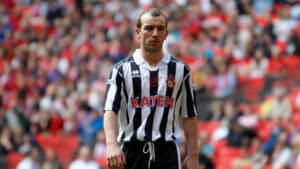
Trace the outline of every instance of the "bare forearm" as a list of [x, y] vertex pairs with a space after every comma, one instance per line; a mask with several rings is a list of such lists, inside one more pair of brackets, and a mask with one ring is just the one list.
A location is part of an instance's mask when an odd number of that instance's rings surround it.
[[116, 113], [112, 111], [109, 110], [104, 113], [104, 129], [106, 140], [107, 145], [112, 144], [118, 144], [117, 140], [118, 132], [118, 117]]
[[126, 162], [125, 156], [123, 152], [120, 148], [117, 141], [118, 131], [118, 116], [115, 112], [111, 111], [106, 111], [104, 114], [104, 128], [106, 140], [107, 148], [106, 152], [107, 164], [109, 168], [114, 169], [124, 169], [124, 164], [125, 166]]
[[183, 128], [185, 135], [188, 146], [188, 156], [193, 156], [198, 158], [199, 153], [198, 148], [198, 134], [197, 121], [196, 117], [192, 117], [190, 118], [183, 118], [182, 120], [183, 124]]

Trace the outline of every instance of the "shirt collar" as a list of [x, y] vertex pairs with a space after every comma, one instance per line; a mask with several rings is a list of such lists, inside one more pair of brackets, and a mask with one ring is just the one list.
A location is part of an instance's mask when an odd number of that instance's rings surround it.
[[[145, 60], [141, 55], [141, 51], [140, 49], [136, 49], [134, 53], [133, 54], [134, 61], [139, 65], [147, 61], [145, 61]], [[168, 64], [170, 60], [171, 56], [165, 49], [164, 51], [164, 55], [160, 62], [162, 62]]]

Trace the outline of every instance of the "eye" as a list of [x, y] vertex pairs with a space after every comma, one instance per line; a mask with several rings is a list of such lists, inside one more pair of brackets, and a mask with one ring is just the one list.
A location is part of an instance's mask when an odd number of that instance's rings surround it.
[[159, 26], [158, 29], [160, 31], [164, 31], [165, 29], [165, 27], [163, 26]]
[[149, 31], [155, 30], [154, 29], [154, 27], [152, 26], [146, 26], [145, 25], [144, 30]]

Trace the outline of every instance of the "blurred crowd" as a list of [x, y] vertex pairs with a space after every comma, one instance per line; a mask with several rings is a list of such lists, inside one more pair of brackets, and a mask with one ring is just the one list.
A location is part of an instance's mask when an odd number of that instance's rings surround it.
[[[300, 107], [299, 85], [300, 79], [296, 72], [300, 69], [300, 3], [296, 0], [1, 0], [0, 6], [0, 168], [7, 168], [7, 162], [4, 157], [13, 151], [23, 154], [25, 158], [19, 165], [32, 165], [36, 168], [49, 169], [68, 168], [69, 164], [60, 164], [59, 159], [55, 159], [55, 150], [45, 151], [36, 139], [37, 134], [49, 135], [57, 133], [68, 135], [79, 135], [81, 151], [75, 152], [74, 159], [88, 161], [97, 157], [105, 157], [105, 139], [103, 135], [103, 108], [106, 86], [106, 80], [113, 64], [128, 56], [139, 46], [134, 34], [135, 24], [140, 12], [153, 7], [160, 8], [167, 15], [169, 35], [163, 47], [174, 56], [185, 61], [192, 68], [199, 113], [199, 122], [216, 122], [217, 126], [214, 131], [209, 132], [200, 130], [199, 141], [202, 153], [199, 162], [208, 168], [212, 168], [217, 162], [216, 154], [218, 142], [225, 140], [227, 145], [243, 149], [243, 156], [233, 162], [233, 167], [254, 166], [258, 169], [270, 165], [275, 169], [285, 166], [300, 167], [300, 141], [299, 128], [295, 122], [300, 123], [300, 116], [294, 116], [296, 109]], [[251, 79], [264, 79], [260, 91], [254, 102], [246, 99], [248, 94], [243, 89]], [[260, 120], [272, 124], [267, 136], [259, 133]], [[183, 139], [178, 141], [182, 156], [185, 156], [185, 144]], [[288, 96], [292, 95], [295, 103], [291, 103]], [[291, 71], [291, 65], [299, 68]], [[294, 70], [295, 76], [290, 75]], [[252, 93], [257, 91], [250, 88]], [[86, 163], [76, 161], [82, 165]], [[97, 166], [95, 163], [87, 165]]]

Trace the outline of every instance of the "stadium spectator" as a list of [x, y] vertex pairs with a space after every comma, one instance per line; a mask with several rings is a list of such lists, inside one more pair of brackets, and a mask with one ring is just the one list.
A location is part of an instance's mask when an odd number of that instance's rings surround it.
[[32, 141], [29, 135], [28, 134], [24, 134], [23, 138], [22, 143], [18, 148], [18, 152], [22, 153], [23, 154], [24, 154], [29, 151], [32, 147]]
[[234, 90], [236, 83], [236, 78], [234, 74], [230, 71], [228, 66], [224, 59], [220, 60], [218, 60], [216, 64], [216, 70], [215, 74], [213, 74], [209, 81], [210, 81], [210, 84], [213, 97], [221, 99], [230, 96]]
[[[283, 42], [285, 45], [287, 41], [288, 41], [290, 32], [291, 30], [295, 29], [296, 25], [296, 20], [290, 17], [291, 13], [290, 11], [291, 7], [290, 5], [286, 3], [282, 3], [281, 5], [280, 3], [280, 8], [276, 8], [278, 9], [278, 13], [280, 16], [280, 18], [276, 18], [279, 20], [274, 23], [274, 27], [273, 30], [276, 36], [276, 41], [277, 39], [278, 43]], [[282, 47], [280, 53], [284, 48], [285, 47]]]
[[273, 45], [271, 49], [271, 57], [269, 60], [269, 62], [267, 70], [266, 78], [263, 91], [264, 91], [264, 94], [270, 94], [272, 88], [271, 88], [276, 82], [281, 81], [282, 81], [286, 78], [287, 72], [285, 65], [283, 61], [283, 58], [281, 54], [280, 50], [278, 46]]
[[69, 168], [72, 169], [99, 169], [99, 167], [97, 163], [93, 160], [92, 161], [91, 151], [89, 147], [87, 146], [81, 146], [79, 150], [79, 155], [77, 159], [72, 162], [71, 163]]
[[95, 143], [95, 139], [97, 135], [97, 133], [101, 130], [103, 130], [103, 117], [100, 117], [98, 112], [95, 110], [91, 110], [90, 112], [86, 112], [84, 119], [81, 120], [80, 129], [81, 139], [82, 144], [89, 146], [91, 149]]
[[251, 130], [254, 132], [255, 131], [258, 124], [258, 118], [256, 114], [251, 111], [251, 106], [248, 104], [242, 104], [241, 107], [240, 113], [241, 113], [239, 117], [237, 118], [237, 122], [246, 129]]
[[209, 158], [210, 159], [212, 159], [214, 154], [214, 149], [210, 143], [209, 142], [210, 133], [209, 133], [205, 131], [204, 131], [202, 132], [201, 132], [198, 140], [198, 144], [200, 144], [200, 148], [199, 149], [202, 154], [203, 155]]
[[25, 155], [24, 159], [17, 165], [16, 169], [39, 169], [41, 168], [40, 159], [40, 152], [38, 148], [36, 147], [32, 147]]
[[225, 101], [224, 100], [224, 104], [223, 108], [224, 114], [220, 120], [220, 125], [212, 134], [212, 142], [216, 142], [222, 139], [226, 139], [227, 135], [228, 136], [231, 125], [231, 121], [237, 116], [237, 111], [236, 106], [233, 100], [229, 99]]
[[213, 169], [214, 167], [214, 165], [212, 161], [213, 156], [214, 152], [212, 145], [210, 145], [208, 135], [210, 133], [203, 132], [198, 140], [199, 152], [199, 156], [198, 161], [199, 159], [200, 168], [209, 169]]
[[[241, 110], [235, 110], [235, 112], [234, 116], [230, 119], [229, 124], [229, 130], [228, 134], [226, 138], [227, 140], [227, 144], [230, 146], [242, 147], [245, 151], [246, 155], [248, 152], [248, 147], [249, 147], [251, 143], [253, 138], [256, 137], [256, 132], [257, 118], [256, 116], [251, 114], [251, 111], [249, 106], [245, 104], [241, 106]], [[244, 122], [246, 123], [242, 123], [242, 121]]]
[[203, 117], [203, 120], [210, 121], [220, 121], [223, 117], [224, 115], [222, 103], [221, 101], [215, 101], [211, 103], [210, 110], [206, 117]]
[[105, 139], [104, 130], [100, 130], [97, 134], [97, 140], [93, 148], [93, 157], [98, 164], [103, 168], [107, 168], [106, 157], [106, 144]]
[[95, 145], [94, 144], [94, 149], [93, 153], [94, 151], [93, 157], [97, 159], [98, 158], [105, 158], [106, 156], [106, 145], [104, 132], [105, 131], [101, 130], [99, 132], [98, 130], [97, 137], [97, 141]]
[[77, 128], [78, 128], [76, 124], [76, 119], [75, 114], [70, 111], [67, 111], [65, 116], [64, 119], [65, 120], [63, 128], [65, 130], [62, 130], [66, 133], [73, 134], [77, 133]]
[[22, 143], [23, 145], [24, 138], [23, 140], [24, 136], [24, 132], [23, 129], [21, 125], [17, 125], [19, 126], [16, 126], [12, 132], [12, 136], [11, 137], [13, 138], [15, 146], [16, 146], [15, 148], [21, 147]]
[[54, 168], [51, 163], [45, 162], [44, 164], [43, 162], [42, 169], [54, 169]]
[[280, 120], [289, 121], [292, 112], [291, 105], [286, 95], [286, 91], [287, 92], [285, 87], [278, 85], [279, 86], [275, 86], [273, 90], [274, 95], [274, 99], [272, 101], [270, 109], [270, 118], [274, 120]]
[[55, 151], [56, 150], [49, 148], [51, 149], [47, 149], [45, 153], [45, 159], [42, 165], [44, 169], [46, 167], [47, 169], [47, 166], [51, 166], [51, 169], [61, 169], [62, 167], [61, 163], [57, 157], [57, 155]]
[[251, 145], [250, 150], [249, 150], [252, 155], [251, 158], [251, 164], [253, 168], [254, 169], [260, 169], [264, 167], [267, 163], [268, 159], [268, 157], [263, 150], [263, 144], [259, 137], [256, 137], [252, 139], [252, 141]]
[[230, 122], [230, 124], [228, 134], [226, 138], [227, 144], [229, 146], [239, 147], [242, 146], [243, 142], [244, 140], [245, 142], [245, 138], [243, 134], [243, 127], [239, 124], [237, 123], [236, 119], [232, 119]]
[[5, 127], [1, 128], [0, 143], [0, 151], [1, 155], [5, 155], [9, 152], [15, 150], [14, 140], [13, 140], [11, 131], [8, 126], [3, 126]]
[[252, 166], [252, 162], [251, 155], [249, 151], [249, 145], [243, 145], [242, 148], [243, 152], [242, 156], [237, 158], [233, 160], [232, 165], [232, 169], [248, 168], [248, 167]]
[[249, 78], [262, 78], [266, 75], [268, 66], [268, 60], [264, 54], [263, 49], [258, 47], [254, 52], [254, 57], [251, 59], [249, 69]]
[[297, 30], [291, 30], [289, 33], [289, 37], [287, 42], [286, 45], [285, 51], [284, 51], [287, 56], [294, 56], [292, 55], [300, 56], [300, 49], [299, 45], [296, 45], [300, 43], [300, 37], [299, 39], [300, 34], [295, 31]]
[[291, 142], [291, 146], [293, 153], [293, 159], [295, 159], [293, 163], [293, 166], [296, 167], [300, 167], [300, 135], [298, 133], [292, 138]]
[[221, 124], [221, 126], [223, 126], [227, 128], [229, 128], [230, 124], [230, 121], [237, 116], [237, 109], [236, 105], [234, 101], [230, 99], [229, 99], [225, 101], [224, 102], [224, 115], [220, 122]]
[[272, 168], [277, 169], [279, 169], [283, 167], [290, 167], [292, 163], [292, 153], [291, 149], [288, 144], [288, 133], [285, 131], [281, 131], [278, 136], [277, 141], [273, 149], [272, 153], [270, 157], [270, 161], [272, 165]]

